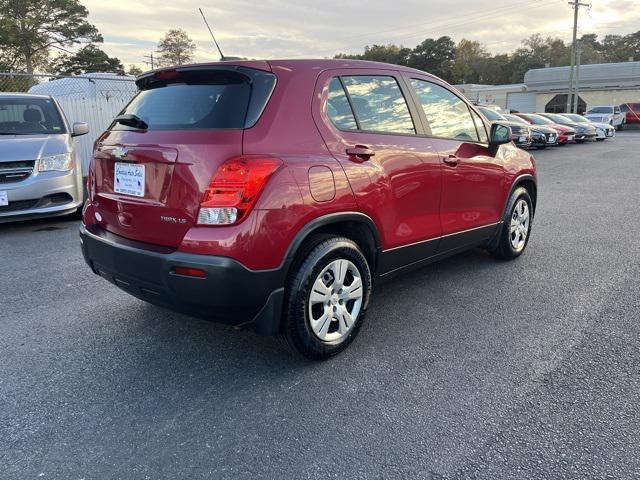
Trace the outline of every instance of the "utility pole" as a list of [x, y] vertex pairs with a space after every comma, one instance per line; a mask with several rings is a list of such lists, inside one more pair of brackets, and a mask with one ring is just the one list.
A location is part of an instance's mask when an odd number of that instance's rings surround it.
[[152, 71], [153, 69], [154, 71], [154, 59], [153, 52], [154, 51], [150, 52], [150, 55], [144, 55], [143, 58], [147, 58], [150, 60], [148, 61], [144, 61], [144, 63], [150, 65]]
[[578, 113], [579, 89], [580, 74], [581, 56], [583, 50], [583, 46], [582, 41], [578, 41], [576, 48], [576, 64], [575, 85], [575, 89], [572, 113], [576, 114]]
[[569, 86], [569, 93], [567, 99], [566, 108], [566, 112], [569, 113], [572, 107], [572, 102], [573, 82], [575, 61], [576, 47], [579, 7], [583, 6], [586, 7], [590, 7], [590, 4], [582, 3], [578, 0], [574, 0], [567, 3], [574, 8], [574, 18], [573, 35], [571, 53], [570, 69]]

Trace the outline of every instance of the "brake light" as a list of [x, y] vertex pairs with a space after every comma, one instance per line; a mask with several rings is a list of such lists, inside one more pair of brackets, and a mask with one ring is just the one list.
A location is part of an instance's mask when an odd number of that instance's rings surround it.
[[269, 179], [282, 164], [282, 160], [271, 157], [256, 157], [245, 156], [230, 159], [224, 162], [218, 169], [205, 192], [198, 216], [198, 225], [228, 225], [241, 222], [249, 213], [255, 204], [261, 192]]

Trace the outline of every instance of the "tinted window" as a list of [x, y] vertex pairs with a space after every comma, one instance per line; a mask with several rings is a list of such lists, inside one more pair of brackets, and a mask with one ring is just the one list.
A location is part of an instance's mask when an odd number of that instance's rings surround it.
[[[249, 83], [240, 77], [212, 75], [207, 82], [172, 83], [156, 85], [149, 89], [141, 91], [121, 113], [126, 114], [133, 114], [145, 121], [151, 130], [187, 129], [244, 128], [251, 90]], [[112, 129], [119, 130], [131, 128], [120, 124], [115, 124]]]
[[333, 78], [330, 83], [327, 104], [327, 114], [332, 121], [338, 128], [346, 130], [357, 130], [357, 125], [355, 119], [344, 90], [340, 81], [338, 78]]
[[475, 141], [479, 140], [468, 106], [458, 97], [448, 90], [435, 84], [422, 80], [412, 79], [411, 83], [420, 101], [433, 136], [451, 138], [460, 140]]
[[415, 128], [407, 104], [395, 78], [387, 76], [352, 76], [342, 78], [352, 103], [359, 126], [361, 130], [405, 134], [415, 134]]
[[472, 111], [473, 120], [476, 126], [476, 129], [478, 133], [480, 141], [484, 143], [488, 143], [488, 137], [485, 125], [483, 121], [480, 116], [476, 113]]
[[61, 134], [66, 132], [62, 118], [56, 105], [51, 99], [41, 98], [15, 97], [17, 98], [4, 98], [0, 99], [0, 134]]

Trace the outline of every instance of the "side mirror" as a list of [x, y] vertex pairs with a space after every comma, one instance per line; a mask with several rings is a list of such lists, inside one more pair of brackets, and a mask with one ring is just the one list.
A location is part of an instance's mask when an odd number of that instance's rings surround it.
[[72, 137], [75, 137], [84, 135], [88, 133], [89, 133], [89, 126], [87, 123], [83, 122], [77, 122], [73, 124], [72, 131]]
[[498, 146], [499, 145], [509, 143], [511, 140], [512, 132], [510, 127], [499, 123], [493, 123], [491, 127], [490, 134], [490, 145]]

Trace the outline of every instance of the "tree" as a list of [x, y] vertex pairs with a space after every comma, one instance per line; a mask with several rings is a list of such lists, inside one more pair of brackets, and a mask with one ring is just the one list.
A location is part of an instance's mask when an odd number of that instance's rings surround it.
[[132, 64], [131, 64], [127, 72], [130, 75], [138, 76], [142, 74], [143, 72], [143, 70], [137, 66]]
[[40, 60], [47, 58], [49, 49], [66, 47], [85, 42], [101, 42], [102, 38], [95, 27], [87, 21], [88, 10], [76, 0], [0, 0], [0, 48], [9, 54], [12, 65], [23, 64], [28, 73], [32, 73]]
[[73, 55], [61, 55], [53, 64], [54, 72], [69, 75], [78, 75], [93, 72], [107, 72], [111, 73], [124, 74], [124, 67], [118, 58], [114, 57], [109, 57], [104, 51], [92, 44], [84, 47]]
[[160, 41], [158, 45], [158, 50], [160, 53], [159, 63], [163, 66], [168, 66], [179, 65], [192, 62], [196, 46], [194, 42], [190, 39], [185, 31], [181, 29], [170, 29]]
[[480, 83], [480, 72], [482, 65], [491, 57], [486, 50], [479, 42], [462, 39], [456, 47], [454, 61], [452, 67], [452, 80], [456, 83]]
[[405, 47], [392, 44], [386, 45], [377, 45], [375, 44], [371, 46], [366, 46], [363, 54], [339, 54], [334, 57], [336, 58], [349, 59], [356, 59], [374, 61], [400, 65], [407, 65], [411, 49]]
[[437, 39], [428, 38], [418, 45], [410, 52], [408, 60], [408, 65], [414, 68], [425, 71], [445, 79], [451, 79], [451, 72], [455, 55], [456, 46], [449, 36], [443, 36]]

